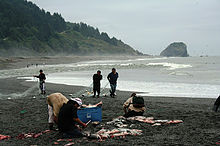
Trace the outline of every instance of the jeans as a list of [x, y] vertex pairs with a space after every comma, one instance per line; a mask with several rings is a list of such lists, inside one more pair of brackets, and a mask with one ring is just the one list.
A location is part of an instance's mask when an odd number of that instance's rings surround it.
[[39, 86], [42, 94], [43, 93], [45, 92], [45, 82], [44, 81], [40, 81]]
[[117, 84], [110, 84], [111, 89], [110, 92], [111, 94], [109, 95], [114, 96], [116, 90]]

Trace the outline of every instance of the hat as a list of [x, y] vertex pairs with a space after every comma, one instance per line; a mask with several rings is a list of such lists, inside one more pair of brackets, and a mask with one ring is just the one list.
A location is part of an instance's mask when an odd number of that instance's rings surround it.
[[72, 98], [70, 99], [76, 102], [77, 102], [77, 103], [80, 107], [82, 104], [82, 100], [79, 98]]

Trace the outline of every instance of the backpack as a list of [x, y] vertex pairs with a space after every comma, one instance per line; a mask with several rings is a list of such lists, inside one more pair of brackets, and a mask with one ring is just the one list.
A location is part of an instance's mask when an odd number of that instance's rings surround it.
[[132, 100], [132, 103], [135, 108], [141, 108], [145, 106], [144, 104], [144, 100], [143, 97], [135, 96], [134, 96]]

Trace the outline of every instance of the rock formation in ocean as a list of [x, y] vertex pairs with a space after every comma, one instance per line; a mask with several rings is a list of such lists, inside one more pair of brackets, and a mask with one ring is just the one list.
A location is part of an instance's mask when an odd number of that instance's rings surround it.
[[187, 57], [189, 56], [187, 51], [187, 47], [186, 44], [185, 44], [182, 42], [175, 42], [171, 44], [167, 47], [167, 48], [160, 53], [160, 56], [173, 57]]

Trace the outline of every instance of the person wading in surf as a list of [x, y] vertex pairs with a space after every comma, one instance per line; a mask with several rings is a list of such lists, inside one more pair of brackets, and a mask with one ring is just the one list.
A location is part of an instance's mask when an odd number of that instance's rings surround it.
[[39, 78], [39, 87], [41, 91], [41, 94], [46, 94], [45, 89], [45, 83], [46, 77], [44, 73], [43, 74], [43, 70], [38, 71], [41, 73], [37, 76], [35, 75], [33, 76]]
[[107, 78], [110, 84], [111, 89], [110, 92], [110, 96], [114, 98], [117, 84], [117, 80], [119, 76], [118, 73], [117, 73], [115, 68], [112, 68], [112, 72], [108, 74]]

